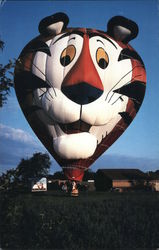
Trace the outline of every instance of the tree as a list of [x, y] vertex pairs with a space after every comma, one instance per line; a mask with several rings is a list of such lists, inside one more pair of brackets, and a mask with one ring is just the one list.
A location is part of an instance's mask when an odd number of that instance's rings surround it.
[[66, 178], [63, 172], [64, 171], [58, 171], [54, 173], [53, 177], [54, 179], [58, 179], [65, 180]]
[[[13, 87], [14, 86], [13, 81], [13, 73], [12, 71], [15, 66], [15, 59], [13, 60], [9, 60], [8, 64], [5, 65], [1, 64], [0, 65], [0, 107], [3, 107], [7, 100], [7, 96], [9, 95], [11, 87]], [[4, 43], [1, 39], [0, 41], [0, 48], [2, 51], [4, 47]]]
[[6, 173], [2, 173], [2, 175], [0, 177], [0, 185], [1, 189], [10, 189], [12, 188], [14, 183], [15, 183], [16, 177], [16, 170], [12, 168], [12, 169], [6, 171]]
[[43, 176], [43, 177], [47, 175], [49, 171], [51, 164], [50, 158], [48, 154], [46, 152], [45, 154], [38, 152], [40, 153], [35, 153], [31, 158], [27, 159], [22, 159], [20, 163], [19, 164], [16, 169], [17, 171], [17, 175], [20, 181], [24, 183], [27, 183], [30, 177], [31, 178], [37, 178]]
[[0, 48], [2, 51], [4, 47], [4, 43], [1, 39], [0, 41]]
[[27, 187], [30, 179], [31, 178], [45, 177], [48, 174], [51, 164], [50, 158], [48, 154], [46, 153], [44, 154], [39, 152], [34, 154], [33, 155], [31, 158], [26, 159], [22, 159], [16, 169], [11, 169], [4, 173], [0, 176], [0, 187], [3, 189], [14, 189], [20, 187]]

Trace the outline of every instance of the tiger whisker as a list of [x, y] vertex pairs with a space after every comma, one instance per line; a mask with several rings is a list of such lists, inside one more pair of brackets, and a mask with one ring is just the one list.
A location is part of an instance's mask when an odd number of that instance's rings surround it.
[[50, 92], [50, 89], [48, 89], [48, 92], [52, 99], [54, 99]]
[[122, 80], [128, 75], [137, 67], [143, 67], [141, 66], [134, 66], [134, 68], [133, 68], [123, 76], [121, 78], [110, 90], [107, 94], [105, 101], [107, 100], [109, 94], [121, 81]]
[[40, 90], [43, 92], [40, 96], [39, 94], [40, 99], [47, 91], [44, 91], [44, 90], [40, 88]]
[[112, 98], [115, 93], [113, 91], [112, 95], [109, 100], [108, 103], [110, 102]]
[[[56, 97], [57, 95], [55, 89], [51, 84], [49, 80], [47, 79], [45, 74], [38, 68], [40, 67], [37, 67], [32, 61], [32, 65], [44, 76], [45, 76], [46, 82], [53, 88], [55, 95]], [[17, 61], [20, 63], [21, 61], [18, 59]], [[26, 66], [25, 67], [30, 70], [30, 68]], [[28, 57], [30, 56], [24, 56], [27, 57], [29, 60], [30, 58]], [[31, 61], [32, 60], [30, 60], [30, 61]]]
[[[45, 97], [45, 98], [50, 101], [51, 101], [47, 96], [46, 94]], [[41, 99], [41, 101], [44, 96], [44, 92]]]
[[119, 97], [110, 105], [114, 105], [120, 98], [122, 102], [123, 101], [124, 101], [122, 97], [123, 95]]
[[[40, 72], [44, 75], [47, 83], [51, 86], [51, 84], [48, 79], [47, 79], [45, 74], [33, 63], [31, 64], [39, 70], [39, 72]], [[52, 87], [54, 91], [55, 96], [57, 96], [56, 92], [54, 88], [55, 87]]]
[[[123, 86], [127, 85], [128, 84], [133, 81], [136, 77], [140, 76], [142, 75], [135, 75], [137, 76], [133, 76], [135, 77], [131, 79], [131, 81], [126, 82]], [[109, 103], [110, 102], [112, 98], [115, 93], [113, 91], [113, 93], [108, 102]]]
[[[49, 90], [51, 89], [47, 89], [47, 91], [44, 91], [44, 90], [40, 88], [41, 92], [42, 91], [44, 92], [38, 97], [42, 99], [43, 95], [47, 93], [49, 94], [52, 99], [54, 99]], [[48, 99], [46, 95], [45, 97], [50, 101], [49, 98]]]

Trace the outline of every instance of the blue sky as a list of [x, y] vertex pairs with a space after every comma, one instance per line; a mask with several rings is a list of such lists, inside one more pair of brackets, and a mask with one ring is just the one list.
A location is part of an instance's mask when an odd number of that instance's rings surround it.
[[[0, 53], [0, 60], [3, 64], [7, 63], [10, 58], [17, 58], [24, 46], [32, 39], [38, 35], [38, 25], [41, 19], [57, 12], [65, 12], [70, 18], [69, 27], [86, 27], [106, 30], [107, 23], [110, 18], [116, 15], [122, 15], [135, 21], [139, 27], [139, 36], [130, 43], [138, 52], [142, 58], [145, 64], [147, 73], [147, 88], [145, 98], [143, 104], [136, 117], [130, 126], [120, 138], [92, 165], [92, 169], [103, 168], [111, 168], [125, 167], [138, 168], [144, 171], [159, 169], [159, 67], [159, 1], [155, 0], [139, 1], [121, 1], [116, 1], [5, 1], [0, 10], [0, 37], [5, 43], [5, 47], [2, 53]], [[13, 89], [7, 103], [0, 111], [0, 171], [17, 166], [21, 158], [29, 157], [35, 152], [39, 151], [46, 152], [46, 150], [35, 136], [24, 117], [17, 101], [17, 100]], [[58, 165], [52, 158], [52, 172], [60, 170]]]

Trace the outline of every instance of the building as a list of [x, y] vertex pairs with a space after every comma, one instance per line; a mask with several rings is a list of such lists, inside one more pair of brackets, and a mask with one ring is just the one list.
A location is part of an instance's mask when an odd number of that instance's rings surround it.
[[66, 184], [67, 182], [67, 180], [63, 174], [64, 173], [57, 172], [57, 174], [55, 175], [47, 175], [48, 190], [61, 190], [62, 186]]
[[151, 187], [152, 185], [152, 190], [155, 191], [159, 191], [159, 170], [155, 171], [157, 172], [150, 172], [152, 171], [148, 172], [148, 176], [150, 180], [149, 180]]
[[135, 169], [99, 169], [96, 173], [95, 183], [96, 189], [100, 191], [113, 190], [117, 190], [121, 192], [124, 191], [132, 189], [144, 189], [149, 186], [149, 178], [147, 174], [142, 172], [141, 170]]

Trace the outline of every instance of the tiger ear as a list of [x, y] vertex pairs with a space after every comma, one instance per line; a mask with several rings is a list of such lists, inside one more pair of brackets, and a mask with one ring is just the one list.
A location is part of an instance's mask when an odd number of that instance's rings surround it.
[[107, 34], [114, 38], [116, 41], [120, 41], [127, 44], [130, 40], [134, 39], [138, 34], [138, 25], [133, 21], [122, 16], [114, 16], [114, 17], [110, 19], [107, 25]]
[[68, 17], [65, 13], [60, 12], [53, 15], [46, 17], [40, 21], [39, 26], [39, 30], [40, 34], [45, 35], [49, 35], [51, 34], [56, 35], [60, 33], [64, 30], [65, 30], [69, 22], [69, 18]]

